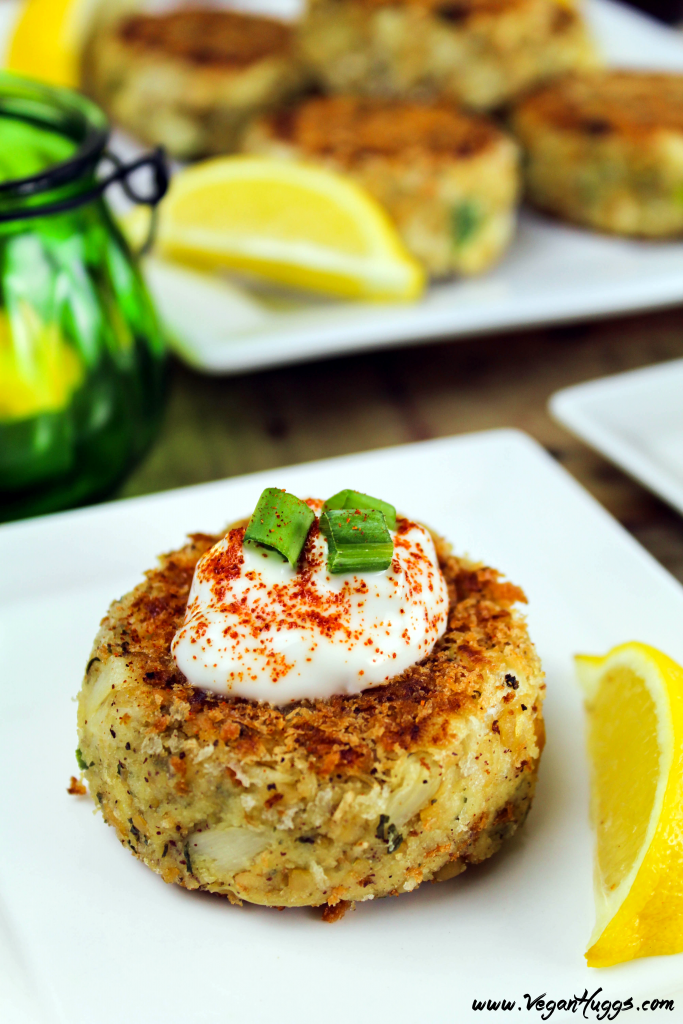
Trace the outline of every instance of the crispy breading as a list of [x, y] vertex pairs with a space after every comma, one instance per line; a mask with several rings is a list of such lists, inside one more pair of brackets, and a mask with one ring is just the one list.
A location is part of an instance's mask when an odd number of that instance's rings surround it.
[[592, 138], [614, 134], [631, 139], [637, 144], [647, 143], [664, 129], [683, 133], [683, 75], [672, 73], [610, 70], [567, 76], [530, 94], [518, 107], [518, 116], [533, 118], [540, 124], [563, 131], [575, 131]]
[[525, 596], [495, 571], [457, 559], [438, 541], [439, 558], [449, 587], [451, 605], [447, 632], [428, 657], [388, 684], [351, 696], [296, 702], [282, 708], [197, 690], [178, 671], [170, 652], [171, 639], [182, 622], [196, 560], [219, 538], [195, 534], [187, 547], [164, 557], [145, 582], [112, 606], [96, 640], [79, 700], [79, 741], [89, 787], [121, 840], [166, 880], [268, 905], [334, 904], [410, 890], [427, 878], [450, 877], [494, 852], [525, 817], [532, 796], [543, 737], [541, 706], [544, 687], [540, 666], [522, 619], [512, 607]]
[[119, 38], [133, 49], [158, 52], [165, 56], [177, 58], [200, 67], [244, 67], [268, 56], [288, 52], [291, 47], [291, 28], [284, 23], [268, 18], [238, 13], [233, 11], [191, 8], [170, 11], [162, 15], [136, 14], [125, 17], [118, 27]]
[[480, 116], [462, 111], [450, 102], [419, 103], [346, 96], [310, 98], [258, 120], [245, 135], [242, 149], [259, 154], [317, 162], [349, 175], [376, 198], [392, 218], [408, 249], [422, 262], [433, 277], [482, 272], [499, 259], [514, 233], [519, 182], [517, 150], [512, 140], [492, 122]]
[[[487, 668], [486, 650], [510, 645], [516, 649], [523, 637], [527, 651], [531, 650], [523, 622], [509, 613], [513, 603], [526, 600], [521, 590], [508, 582], [500, 583], [495, 569], [465, 569], [451, 556], [445, 566], [451, 596], [458, 613], [451, 612], [448, 633], [428, 659], [406, 671], [392, 683], [351, 696], [337, 696], [325, 701], [299, 702], [285, 708], [238, 698], [230, 699], [191, 686], [177, 667], [169, 649], [174, 635], [182, 624], [196, 560], [219, 538], [193, 534], [191, 545], [163, 559], [161, 567], [146, 574], [149, 582], [138, 587], [128, 600], [112, 608], [106, 643], [107, 655], [126, 658], [126, 665], [144, 667], [144, 697], [156, 720], [160, 722], [174, 698], [188, 703], [193, 710], [185, 729], [204, 743], [220, 740], [246, 760], [257, 760], [275, 746], [296, 747], [308, 753], [311, 770], [325, 776], [334, 771], [362, 771], [379, 756], [375, 750], [371, 756], [367, 736], [387, 752], [397, 747], [407, 751], [448, 741], [447, 718], [481, 696], [480, 674]], [[93, 657], [104, 654], [100, 647]]]
[[497, 107], [538, 82], [571, 69], [593, 66], [596, 61], [594, 49], [578, 9], [562, 0], [311, 0], [300, 30], [300, 50], [322, 86], [329, 91], [401, 98], [425, 98], [445, 96], [480, 111]]
[[250, 118], [295, 96], [307, 81], [297, 57], [293, 29], [288, 23], [228, 10], [189, 8], [166, 12], [99, 19], [85, 47], [82, 68], [83, 89], [106, 109], [114, 121], [149, 143], [165, 145], [171, 154], [181, 158], [234, 151]]
[[683, 75], [615, 70], [568, 76], [535, 91], [519, 103], [513, 114], [512, 125], [526, 151], [526, 184], [529, 198], [538, 206], [560, 216], [600, 230], [650, 237], [683, 235]]
[[312, 98], [273, 114], [267, 121], [269, 132], [274, 141], [296, 146], [302, 157], [332, 157], [346, 168], [375, 156], [399, 158], [408, 162], [421, 152], [436, 160], [441, 156], [448, 158], [470, 157], [496, 145], [501, 137], [500, 130], [489, 120], [463, 112], [451, 103], [426, 103], [391, 101], [379, 101], [360, 97], [337, 96], [326, 98]]

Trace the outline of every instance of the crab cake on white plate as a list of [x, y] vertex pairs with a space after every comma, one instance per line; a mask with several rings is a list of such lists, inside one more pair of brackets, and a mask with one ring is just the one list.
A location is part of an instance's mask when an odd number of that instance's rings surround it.
[[528, 198], [538, 207], [560, 217], [601, 231], [652, 238], [673, 237], [683, 235], [683, 75], [621, 70], [610, 70], [597, 73], [568, 76], [537, 90], [519, 103], [513, 114], [512, 125], [526, 153], [525, 181]]
[[287, 109], [260, 119], [246, 133], [243, 148], [249, 152], [319, 163], [350, 176], [384, 206], [394, 222], [408, 250], [421, 261], [432, 277], [480, 273], [496, 262], [504, 252], [514, 233], [517, 203], [520, 187], [516, 142], [484, 117], [463, 112], [450, 103], [422, 103], [339, 96], [307, 99]]
[[302, 55], [319, 82], [327, 91], [402, 98], [430, 98], [445, 96], [479, 111], [497, 108], [537, 82], [569, 70], [593, 65], [596, 59], [593, 46], [578, 8], [564, 0], [311, 0], [299, 32]]
[[[524, 821], [533, 795], [543, 740], [543, 673], [523, 619], [514, 607], [525, 595], [493, 570], [453, 556], [447, 544], [401, 516], [393, 519], [386, 571], [364, 573], [331, 566], [333, 542], [323, 523], [322, 502], [300, 503], [315, 511], [299, 561], [287, 565], [245, 537], [245, 526], [234, 526], [222, 537], [195, 534], [187, 546], [164, 557], [143, 583], [112, 605], [96, 639], [79, 698], [79, 758], [92, 795], [123, 844], [167, 881], [267, 906], [325, 906], [330, 920], [352, 902], [411, 891], [425, 880], [445, 880], [490, 856]], [[371, 516], [359, 509], [339, 514], [334, 529], [354, 531]]]
[[116, 123], [147, 143], [164, 145], [174, 157], [184, 158], [233, 152], [250, 117], [290, 99], [302, 87], [305, 75], [296, 57], [293, 27], [281, 21], [225, 10], [190, 7], [163, 13], [132, 13], [98, 22], [85, 49], [82, 69], [83, 89], [99, 103]]

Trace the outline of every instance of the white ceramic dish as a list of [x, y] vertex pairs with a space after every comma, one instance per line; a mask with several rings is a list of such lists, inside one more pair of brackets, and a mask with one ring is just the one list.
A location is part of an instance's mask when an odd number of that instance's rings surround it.
[[[157, 260], [147, 261], [149, 283], [181, 357], [200, 370], [221, 374], [263, 368], [296, 361], [419, 341], [470, 336], [485, 332], [580, 319], [666, 305], [683, 300], [683, 243], [646, 243], [602, 236], [555, 222], [529, 211], [523, 211], [517, 236], [503, 263], [482, 278], [432, 286], [422, 302], [408, 306], [387, 306], [299, 300], [276, 304], [260, 301], [257, 293], [220, 279], [193, 274]], [[607, 62], [618, 65], [683, 70], [683, 37], [631, 9], [607, 0], [590, 0], [586, 10]]]
[[[587, 970], [582, 955], [592, 925], [591, 842], [581, 703], [571, 661], [575, 651], [601, 652], [626, 639], [639, 637], [683, 661], [683, 589], [529, 438], [513, 431], [496, 431], [341, 458], [0, 527], [0, 625], [2, 708], [0, 719], [0, 822], [0, 934], [7, 933], [6, 951], [0, 946], [0, 1016], [4, 1024], [27, 1024], [29, 1010], [8, 1010], [11, 992], [16, 1006], [31, 991], [45, 1024], [119, 1024], [132, 1018], [151, 1024], [299, 1024], [310, 1021], [408, 1024], [473, 1022], [473, 999], [516, 1000], [515, 1021], [540, 1020], [539, 1011], [526, 1012], [525, 993], [557, 1000], [603, 987], [602, 999], [674, 998], [679, 1015], [683, 1006], [682, 957], [650, 959], [599, 972]], [[159, 552], [180, 545], [187, 530], [215, 529], [251, 508], [260, 490], [269, 483], [303, 494], [328, 494], [347, 484], [382, 495], [444, 532], [457, 547], [502, 569], [528, 591], [530, 628], [548, 672], [547, 741], [536, 800], [526, 826], [495, 859], [449, 883], [426, 885], [414, 893], [361, 905], [335, 926], [323, 925], [317, 911], [233, 907], [220, 897], [192, 894], [165, 884], [123, 849], [86, 800], [66, 795], [75, 760], [75, 696], [94, 633], [109, 602], [135, 584]], [[509, 1011], [481, 1013], [481, 1019], [512, 1019]], [[556, 1010], [552, 1022], [578, 1017]]]
[[[502, 264], [482, 278], [432, 286], [420, 304], [383, 306], [310, 300], [261, 301], [257, 293], [222, 279], [194, 274], [158, 261], [147, 261], [148, 280], [179, 355], [194, 367], [215, 374], [243, 372], [303, 360], [434, 339], [463, 337], [485, 332], [588, 318], [672, 304], [683, 300], [683, 243], [646, 243], [602, 236], [564, 225], [524, 211], [516, 239]], [[611, 64], [683, 71], [683, 39], [681, 35], [612, 0], [588, 0], [587, 12], [606, 60]], [[238, 6], [291, 16], [297, 7], [297, 0], [244, 0]], [[0, 3], [0, 52], [11, 23], [15, 0]]]
[[549, 405], [552, 415], [566, 427], [657, 494], [683, 514], [683, 359], [681, 359], [592, 381], [564, 389], [552, 396]]

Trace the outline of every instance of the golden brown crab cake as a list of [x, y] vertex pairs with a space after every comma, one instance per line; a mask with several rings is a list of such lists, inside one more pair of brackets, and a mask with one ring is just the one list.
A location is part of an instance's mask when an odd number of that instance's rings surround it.
[[444, 96], [477, 110], [489, 110], [500, 106], [537, 82], [572, 69], [593, 66], [597, 57], [578, 8], [563, 0], [312, 0], [300, 29], [301, 54], [318, 80], [328, 91], [402, 98], [430, 98]]
[[537, 206], [561, 217], [603, 231], [652, 238], [683, 235], [683, 75], [616, 70], [568, 77], [543, 87], [522, 101], [514, 112], [512, 125], [526, 152], [525, 176], [528, 197]]
[[86, 47], [82, 69], [84, 89], [102, 106], [116, 123], [151, 144], [163, 144], [173, 156], [181, 158], [233, 152], [250, 117], [290, 99], [302, 87], [305, 76], [295, 54], [293, 27], [280, 21], [226, 10], [189, 8], [157, 14], [133, 14], [98, 24]]
[[444, 102], [431, 104], [339, 96], [326, 98], [309, 98], [286, 110], [259, 119], [246, 134], [243, 148], [250, 152], [281, 157], [296, 157], [346, 173], [375, 197], [389, 213], [410, 252], [421, 261], [433, 277], [482, 272], [498, 260], [510, 242], [516, 223], [516, 205], [520, 188], [517, 147], [513, 140], [489, 121]]
[[[454, 557], [445, 543], [436, 539], [439, 562], [448, 584], [450, 603], [448, 629], [429, 656], [387, 684], [352, 696], [298, 702], [282, 707], [208, 693], [191, 686], [177, 668], [170, 652], [172, 638], [182, 622], [196, 562], [219, 538], [195, 534], [188, 546], [164, 557], [144, 583], [112, 605], [96, 639], [79, 698], [79, 754], [90, 791], [123, 844], [167, 881], [226, 895], [230, 900], [277, 906], [329, 905], [411, 891], [425, 879], [443, 880], [492, 855], [525, 819], [533, 794], [543, 739], [542, 699], [545, 687], [539, 660], [514, 602], [526, 600], [519, 588], [500, 580], [497, 572]], [[241, 549], [244, 526], [228, 532], [229, 543]]]

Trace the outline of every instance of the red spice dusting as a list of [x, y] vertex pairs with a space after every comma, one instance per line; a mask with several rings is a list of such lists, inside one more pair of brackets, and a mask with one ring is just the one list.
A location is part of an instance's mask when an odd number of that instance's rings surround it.
[[207, 574], [211, 574], [217, 582], [226, 583], [239, 577], [244, 560], [243, 551], [243, 546], [245, 527], [240, 527], [230, 530], [226, 537], [227, 545], [216, 545], [206, 554], [204, 564]]
[[[207, 656], [211, 638], [207, 633], [218, 615], [227, 624], [220, 631], [220, 642], [215, 646], [214, 659], [224, 650], [229, 652], [228, 687], [253, 676], [236, 668], [237, 663], [256, 658], [274, 684], [295, 667], [284, 655], [272, 649], [272, 635], [284, 631], [301, 631], [342, 645], [350, 651], [360, 643], [382, 657], [383, 651], [366, 631], [372, 620], [363, 621], [365, 601], [357, 601], [356, 596], [368, 594], [370, 589], [366, 580], [349, 573], [338, 589], [321, 586], [320, 569], [324, 570], [325, 546], [321, 544], [318, 520], [311, 526], [297, 573], [277, 582], [266, 582], [258, 571], [244, 572], [244, 527], [233, 528], [220, 543], [206, 553], [197, 566], [196, 582], [209, 587], [211, 595], [210, 613], [197, 592], [188, 605], [185, 622], [186, 634], [192, 643], [199, 642]], [[402, 575], [401, 585], [408, 601], [420, 603], [424, 579], [429, 590], [434, 591], [433, 580], [438, 572], [417, 534], [408, 535], [417, 525], [401, 518], [395, 536], [395, 548], [401, 553], [392, 564], [393, 573]], [[424, 608], [425, 643], [413, 638], [414, 624], [402, 631], [401, 638], [407, 646], [416, 643], [418, 652], [432, 644], [439, 630], [441, 609], [433, 616]], [[320, 508], [320, 502], [309, 498], [309, 507]], [[354, 624], [354, 609], [361, 614], [360, 624]], [[205, 658], [207, 664], [218, 668], [218, 661]], [[389, 578], [396, 588], [400, 581]], [[405, 616], [405, 609], [401, 607], [398, 612]], [[233, 585], [240, 578], [239, 588]], [[393, 661], [397, 654], [388, 655]]]

